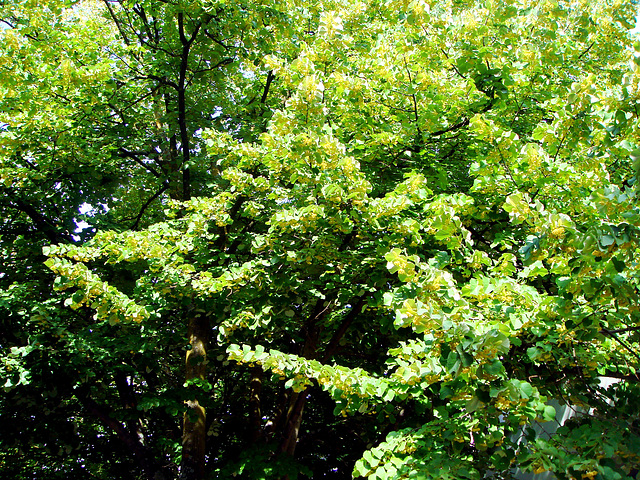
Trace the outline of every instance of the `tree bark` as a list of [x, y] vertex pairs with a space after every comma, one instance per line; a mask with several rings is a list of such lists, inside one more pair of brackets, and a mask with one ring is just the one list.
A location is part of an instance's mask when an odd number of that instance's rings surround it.
[[[194, 389], [194, 397], [184, 403], [187, 407], [183, 421], [182, 454], [182, 459], [179, 480], [204, 480], [205, 474], [206, 409], [201, 404], [197, 394], [198, 390]], [[186, 377], [187, 383], [191, 380], [206, 380], [206, 365], [207, 345], [210, 327], [208, 316], [195, 313], [190, 317], [188, 331], [190, 348], [186, 355]]]
[[249, 407], [250, 434], [249, 439], [250, 443], [254, 443], [261, 439], [263, 435], [262, 422], [261, 399], [261, 395], [263, 376], [263, 371], [261, 366], [254, 366], [251, 371]]
[[289, 455], [293, 457], [295, 453], [295, 449], [297, 445], [302, 419], [304, 407], [308, 396], [308, 389], [305, 389], [304, 391], [292, 394], [289, 404], [289, 408], [287, 414], [287, 419], [283, 436], [279, 449], [280, 453]]
[[[292, 392], [290, 397], [281, 441], [279, 448], [279, 453], [293, 456], [298, 441], [304, 408], [309, 392], [309, 388], [301, 392]], [[321, 328], [319, 327], [319, 323], [327, 314], [328, 308], [322, 299], [318, 299], [312, 313], [305, 323], [301, 332], [305, 338], [304, 344], [300, 352], [300, 356], [307, 359], [313, 359], [316, 357]]]
[[183, 186], [183, 201], [188, 201], [191, 197], [190, 156], [190, 139], [187, 125], [186, 86], [186, 76], [188, 68], [189, 56], [191, 47], [197, 36], [202, 24], [198, 21], [196, 24], [190, 38], [186, 37], [184, 25], [184, 14], [180, 11], [177, 15], [180, 40], [182, 45], [182, 49], [177, 94], [178, 92], [178, 122], [180, 134], [182, 157], [182, 167], [183, 176], [182, 180]]

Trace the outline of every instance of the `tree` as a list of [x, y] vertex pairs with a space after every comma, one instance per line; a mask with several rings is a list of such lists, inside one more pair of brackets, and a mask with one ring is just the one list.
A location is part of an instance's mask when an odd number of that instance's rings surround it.
[[[494, 2], [283, 2], [275, 6], [254, 2], [114, 2], [63, 4], [4, 2], [3, 58], [2, 147], [5, 221], [3, 225], [5, 333], [1, 341], [7, 378], [2, 413], [13, 420], [14, 431], [2, 437], [2, 459], [15, 477], [72, 478], [342, 478], [511, 478], [514, 469], [554, 472], [558, 478], [633, 478], [640, 458], [638, 423], [638, 212], [636, 179], [640, 149], [636, 125], [640, 55], [633, 49], [635, 7], [627, 3], [543, 2], [535, 6]], [[549, 439], [530, 426], [556, 419], [550, 399], [581, 407], [581, 413]], [[605, 390], [597, 377], [614, 377], [620, 381]], [[94, 209], [83, 218], [77, 211], [85, 203]], [[81, 217], [93, 227], [75, 232]]]

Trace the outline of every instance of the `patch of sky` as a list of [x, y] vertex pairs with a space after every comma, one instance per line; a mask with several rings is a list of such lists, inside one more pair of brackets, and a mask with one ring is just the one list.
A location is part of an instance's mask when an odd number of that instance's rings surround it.
[[635, 21], [635, 28], [630, 31], [630, 33], [636, 36], [640, 36], [640, 6], [639, 4], [638, 8]]
[[[92, 217], [100, 213], [104, 213], [108, 212], [109, 208], [106, 204], [98, 204], [98, 208], [86, 202], [79, 206], [78, 212], [85, 217]], [[79, 219], [74, 218], [74, 222], [76, 226], [74, 233], [80, 233], [87, 229], [93, 228], [93, 226], [84, 219], [77, 220]], [[73, 235], [74, 240], [78, 241], [80, 237], [76, 235]]]

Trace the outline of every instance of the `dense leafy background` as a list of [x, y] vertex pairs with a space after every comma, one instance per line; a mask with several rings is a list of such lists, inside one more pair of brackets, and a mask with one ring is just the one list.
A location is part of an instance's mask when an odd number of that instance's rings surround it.
[[[638, 253], [639, 206], [636, 180], [640, 163], [640, 39], [634, 27], [638, 7], [631, 2], [370, 1], [168, 1], [39, 2], [14, 0], [1, 2], [0, 83], [0, 209], [0, 342], [3, 385], [0, 463], [4, 478], [166, 478], [383, 478], [449, 479], [512, 478], [516, 471], [553, 472], [558, 479], [634, 479], [640, 466]], [[577, 414], [550, 438], [535, 425], [556, 422], [555, 405], [571, 405]], [[602, 376], [617, 380], [606, 389], [599, 383]]]

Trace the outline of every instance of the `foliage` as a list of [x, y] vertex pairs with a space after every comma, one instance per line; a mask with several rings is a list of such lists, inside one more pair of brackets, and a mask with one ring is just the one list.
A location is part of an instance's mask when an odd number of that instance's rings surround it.
[[[640, 467], [640, 433], [638, 429], [639, 240], [640, 214], [636, 181], [639, 168], [640, 41], [633, 25], [637, 11], [630, 2], [371, 1], [241, 1], [6, 2], [2, 5], [0, 175], [4, 221], [0, 226], [3, 387], [0, 410], [12, 428], [0, 436], [2, 465], [15, 478], [387, 478], [451, 479], [512, 478], [516, 469], [535, 473], [551, 471], [560, 479], [633, 479]], [[534, 424], [557, 421], [551, 398], [580, 410], [551, 437], [536, 432]], [[601, 375], [619, 380], [607, 390], [599, 385]]]

